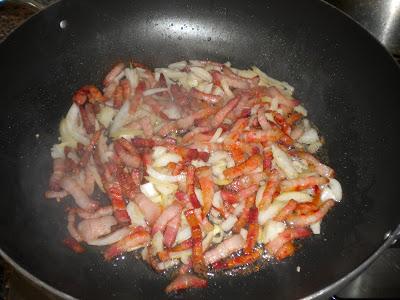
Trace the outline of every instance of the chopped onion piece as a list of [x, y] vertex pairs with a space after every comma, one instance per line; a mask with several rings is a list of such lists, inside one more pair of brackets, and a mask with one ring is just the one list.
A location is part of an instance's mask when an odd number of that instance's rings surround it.
[[217, 140], [221, 135], [223, 131], [222, 128], [217, 128], [217, 129], [214, 134], [212, 138], [210, 139], [210, 143], [214, 143], [218, 141]]
[[194, 191], [197, 198], [201, 206], [203, 206], [204, 202], [203, 204], [203, 197], [202, 192], [199, 188], [195, 188]]
[[310, 225], [310, 228], [314, 234], [320, 234], [321, 230], [321, 221], [319, 221], [315, 223]]
[[293, 165], [291, 160], [287, 154], [277, 146], [273, 144], [271, 147], [274, 159], [279, 168], [284, 172], [287, 178], [292, 179], [296, 178], [299, 175]]
[[149, 182], [146, 183], [141, 185], [140, 184], [140, 189], [143, 194], [147, 197], [149, 198], [154, 197], [158, 195], [159, 195], [155, 188], [154, 187], [153, 183]]
[[276, 197], [275, 200], [276, 201], [280, 201], [287, 202], [292, 199], [299, 203], [308, 202], [312, 200], [313, 199], [309, 194], [301, 192], [284, 192]]
[[261, 184], [256, 194], [256, 206], [258, 207], [259, 204], [263, 197], [263, 196], [266, 186], [264, 183], [262, 186]]
[[175, 182], [184, 181], [186, 177], [184, 174], [180, 174], [176, 176], [168, 175], [161, 173], [157, 171], [153, 168], [150, 166], [148, 166], [147, 169], [147, 173], [152, 177], [160, 181]]
[[91, 241], [87, 241], [87, 244], [95, 246], [103, 246], [112, 244], [117, 242], [126, 236], [130, 233], [130, 229], [127, 227], [123, 227], [106, 236]]
[[161, 231], [157, 231], [154, 235], [151, 242], [152, 246], [152, 250], [154, 255], [158, 253], [159, 252], [163, 251], [163, 235]]
[[100, 111], [96, 116], [98, 121], [106, 128], [108, 128], [111, 123], [112, 119], [113, 119], [117, 112], [116, 110], [108, 106], [103, 106]]
[[152, 157], [153, 159], [157, 159], [158, 158], [167, 152], [167, 148], [162, 146], [157, 146], [153, 148], [153, 152]]
[[313, 128], [312, 128], [308, 130], [304, 132], [304, 133], [297, 141], [304, 144], [312, 144], [319, 141], [319, 137], [317, 131]]
[[212, 78], [211, 74], [204, 69], [200, 67], [191, 67], [191, 73], [192, 71], [195, 75], [204, 80], [210, 82], [212, 81]]
[[175, 244], [178, 244], [190, 238], [191, 238], [191, 228], [188, 226], [181, 226], [178, 231], [176, 238]]
[[332, 199], [337, 202], [340, 202], [342, 198], [342, 190], [341, 185], [339, 181], [333, 178], [332, 177], [329, 181], [329, 183], [322, 189], [321, 196], [321, 201], [325, 201], [329, 199]]
[[180, 70], [184, 69], [187, 65], [187, 62], [185, 61], [179, 61], [181, 62], [176, 62], [169, 65], [168, 66], [169, 69], [175, 69]]
[[265, 244], [271, 241], [277, 237], [280, 233], [284, 231], [286, 227], [285, 223], [281, 222], [279, 222], [272, 220], [268, 220], [270, 221], [267, 221], [263, 228], [262, 235], [262, 240]]
[[116, 115], [111, 125], [110, 130], [110, 134], [111, 136], [123, 126], [125, 125], [128, 118], [130, 105], [130, 101], [125, 101], [124, 103]]
[[240, 230], [240, 234], [243, 238], [245, 241], [247, 238], [248, 231], [246, 229], [242, 228]]
[[126, 68], [124, 72], [127, 79], [129, 80], [132, 90], [135, 90], [139, 82], [139, 75], [136, 68], [135, 69], [127, 68]]
[[168, 91], [168, 88], [152, 88], [154, 89], [149, 89], [143, 92], [143, 96], [148, 96], [162, 92]]
[[259, 212], [258, 221], [260, 225], [262, 225], [267, 221], [274, 218], [279, 212], [286, 204], [286, 202], [278, 201], [274, 201], [268, 208]]
[[307, 116], [308, 113], [306, 109], [301, 105], [297, 105], [294, 109], [294, 111], [295, 111], [303, 115], [303, 116]]
[[62, 143], [58, 144], [54, 144], [51, 149], [51, 156], [53, 159], [58, 158], [65, 158], [65, 155], [64, 150], [65, 146], [68, 146], [68, 143]]
[[153, 164], [154, 167], [163, 167], [167, 166], [170, 162], [177, 163], [182, 160], [182, 157], [177, 154], [169, 152], [167, 152], [156, 159]]
[[139, 207], [133, 202], [130, 201], [127, 206], [127, 212], [131, 220], [132, 225], [137, 226], [147, 226], [144, 216], [141, 211]]
[[230, 231], [233, 227], [235, 223], [236, 223], [238, 219], [237, 218], [235, 215], [229, 215], [226, 220], [222, 223], [220, 225], [221, 228], [226, 232]]
[[71, 107], [67, 114], [66, 119], [66, 128], [67, 130], [69, 135], [76, 141], [81, 143], [85, 145], [89, 144], [90, 141], [88, 137], [85, 135], [84, 130], [81, 126], [78, 126], [78, 122], [80, 122], [80, 114], [78, 106], [74, 103]]
[[222, 201], [221, 192], [220, 190], [216, 192], [215, 191], [213, 198], [212, 205], [217, 208], [221, 208], [222, 206]]

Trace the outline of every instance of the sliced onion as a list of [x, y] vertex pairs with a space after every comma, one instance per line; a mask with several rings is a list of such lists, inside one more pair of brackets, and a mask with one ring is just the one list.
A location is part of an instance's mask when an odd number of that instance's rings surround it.
[[163, 73], [165, 77], [169, 78], [170, 79], [175, 81], [180, 79], [182, 78], [186, 78], [187, 74], [187, 73], [174, 70], [165, 68], [156, 68], [155, 71], [161, 73]]
[[256, 194], [256, 205], [258, 208], [259, 203], [260, 203], [263, 197], [263, 196], [266, 186], [264, 183], [262, 186], [261, 184]]
[[154, 235], [151, 242], [152, 246], [152, 250], [154, 255], [158, 253], [159, 252], [163, 251], [163, 235], [161, 231], [159, 231], [154, 234]]
[[105, 192], [105, 190], [99, 173], [98, 172], [97, 168], [92, 164], [90, 164], [86, 167], [88, 167], [90, 171], [93, 175], [95, 179], [95, 181], [97, 185], [101, 190], [103, 192]]
[[181, 114], [181, 113], [178, 108], [174, 105], [170, 105], [168, 108], [164, 109], [163, 108], [163, 112], [169, 119], [174, 120], [180, 119], [182, 117]]
[[331, 178], [329, 182], [322, 190], [320, 199], [322, 200], [320, 201], [325, 201], [329, 199], [332, 199], [337, 202], [340, 202], [342, 198], [342, 191], [341, 184], [336, 179], [332, 178]]
[[262, 235], [262, 242], [266, 244], [276, 238], [280, 233], [284, 231], [286, 227], [285, 223], [271, 220], [267, 222], [263, 228]]
[[153, 152], [152, 157], [154, 159], [156, 159], [163, 155], [163, 154], [167, 152], [167, 148], [162, 146], [157, 146], [153, 148]]
[[260, 82], [259, 85], [272, 86], [274, 86], [278, 88], [282, 92], [287, 95], [292, 95], [294, 91], [294, 88], [286, 82], [280, 81], [270, 77], [255, 66], [253, 66], [252, 69], [260, 78]]
[[167, 152], [156, 159], [153, 164], [154, 167], [163, 167], [167, 166], [170, 162], [177, 163], [181, 161], [182, 159], [182, 157], [177, 154], [169, 152]]
[[303, 115], [303, 116], [307, 116], [308, 113], [306, 109], [301, 105], [298, 105], [294, 107], [294, 111], [295, 111]]
[[125, 125], [128, 118], [130, 105], [130, 101], [125, 101], [124, 103], [116, 115], [113, 122], [112, 122], [110, 130], [110, 134], [111, 136], [123, 126]]
[[67, 114], [66, 119], [66, 127], [69, 134], [74, 140], [81, 143], [85, 145], [89, 144], [90, 140], [86, 135], [85, 137], [84, 129], [77, 125], [80, 118], [80, 114], [78, 106], [74, 103], [71, 107]]
[[108, 128], [111, 123], [112, 119], [113, 119], [117, 112], [116, 110], [112, 108], [107, 106], [103, 106], [100, 111], [96, 116], [98, 121], [106, 128]]
[[317, 131], [313, 128], [310, 129], [305, 131], [304, 133], [297, 141], [304, 144], [312, 144], [319, 141], [319, 137]]
[[68, 143], [62, 143], [58, 144], [54, 144], [51, 149], [51, 156], [53, 159], [58, 158], [65, 158], [65, 155], [64, 150], [65, 146], [68, 146]]
[[143, 92], [143, 96], [148, 96], [162, 92], [168, 91], [168, 88], [152, 88], [154, 89], [149, 89]]
[[307, 193], [299, 192], [284, 192], [276, 197], [275, 200], [276, 201], [280, 201], [287, 202], [292, 199], [300, 203], [312, 201], [313, 198], [308, 194]]
[[224, 222], [220, 224], [221, 229], [226, 232], [230, 231], [233, 227], [237, 221], [239, 219], [236, 216], [231, 214], [227, 218]]
[[220, 190], [215, 193], [214, 194], [212, 202], [212, 205], [217, 208], [221, 208], [222, 206], [222, 201], [221, 192]]
[[205, 205], [204, 204], [203, 201], [203, 197], [202, 192], [199, 188], [195, 188], [194, 191], [197, 198], [201, 206]]
[[297, 178], [298, 174], [292, 163], [292, 162], [288, 155], [276, 145], [272, 145], [271, 148], [274, 159], [279, 168], [284, 172], [287, 178], [292, 179]]
[[187, 261], [187, 257], [188, 259], [192, 254], [192, 249], [186, 249], [188, 250], [177, 251], [173, 251], [169, 252], [169, 255], [171, 259], [180, 259], [182, 262], [182, 259], [186, 261]]
[[160, 270], [165, 270], [175, 266], [175, 265], [179, 264], [179, 260], [175, 259], [171, 260], [170, 260], [163, 262], [161, 262], [157, 264], [157, 269]]
[[248, 231], [246, 229], [242, 228], [240, 230], [240, 234], [243, 238], [245, 241], [247, 238]]
[[223, 131], [222, 128], [217, 128], [217, 129], [214, 134], [212, 138], [210, 139], [210, 143], [216, 143], [218, 139], [221, 135]]
[[124, 72], [127, 79], [129, 80], [132, 90], [135, 90], [139, 82], [139, 77], [138, 73], [136, 69], [126, 68]]
[[175, 182], [183, 181], [187, 178], [186, 177], [184, 174], [180, 174], [176, 176], [168, 175], [160, 173], [150, 166], [148, 166], [147, 169], [147, 173], [152, 177], [160, 181]]
[[169, 65], [168, 66], [169, 69], [175, 69], [180, 70], [184, 69], [187, 65], [187, 62], [185, 61], [178, 61], [180, 62], [176, 62]]
[[179, 244], [184, 241], [190, 238], [191, 238], [191, 228], [188, 226], [181, 226], [179, 229], [177, 234], [175, 243], [178, 244]]
[[310, 225], [310, 228], [314, 234], [320, 234], [321, 230], [321, 221], [319, 221], [315, 223]]
[[142, 213], [140, 209], [134, 202], [130, 201], [127, 206], [127, 212], [131, 220], [132, 225], [145, 227], [147, 225], [143, 214]]
[[149, 198], [154, 197], [159, 195], [154, 186], [153, 183], [149, 182], [146, 183], [141, 185], [140, 184], [140, 189], [143, 194], [147, 197]]
[[262, 225], [267, 221], [274, 218], [279, 212], [286, 204], [286, 202], [278, 201], [274, 201], [267, 209], [260, 211], [258, 218], [258, 221], [260, 225]]
[[200, 67], [195, 67], [195, 66], [190, 68], [191, 72], [192, 72], [197, 76], [206, 81], [210, 82], [212, 81], [212, 77], [211, 74], [204, 69]]
[[117, 242], [126, 236], [130, 233], [130, 229], [127, 227], [123, 227], [106, 236], [95, 240], [89, 241], [86, 242], [90, 245], [99, 246], [103, 246], [112, 244]]
[[203, 251], [206, 251], [209, 247], [211, 243], [214, 236], [213, 230], [209, 232], [203, 240], [202, 243]]

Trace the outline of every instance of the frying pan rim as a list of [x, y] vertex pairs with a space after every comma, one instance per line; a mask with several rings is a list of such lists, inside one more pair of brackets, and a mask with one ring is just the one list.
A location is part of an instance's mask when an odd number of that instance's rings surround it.
[[[310, 295], [300, 299], [306, 300], [310, 300], [315, 299], [320, 296], [328, 294], [333, 291], [341, 287], [356, 277], [360, 274], [381, 255], [381, 253], [391, 246], [392, 244], [396, 242], [399, 237], [400, 231], [400, 225], [398, 225], [396, 229], [392, 231], [381, 246], [370, 256], [361, 264], [351, 272], [329, 285]], [[35, 284], [60, 297], [63, 299], [74, 300], [78, 298], [76, 298], [58, 289], [43, 281], [22, 267], [13, 259], [9, 256], [0, 248], [0, 256], [15, 269], [21, 274], [31, 281]]]
[[[400, 223], [393, 231], [389, 231], [389, 235], [384, 239], [384, 243], [375, 251], [362, 263], [352, 271], [338, 280], [301, 299], [310, 300], [329, 293], [338, 289], [359, 275], [388, 248], [400, 237]], [[0, 244], [0, 255], [5, 261], [26, 278], [38, 286], [63, 299], [73, 300], [78, 299], [52, 286], [34, 275], [21, 266], [10, 256], [2, 249]], [[324, 0], [317, 0], [321, 3], [333, 9], [338, 13], [344, 15], [349, 21], [354, 23], [373, 39], [390, 58], [397, 67], [397, 70], [400, 71], [400, 66], [384, 45], [358, 22], [346, 13]], [[33, 14], [8, 34], [0, 44], [0, 46], [16, 31], [22, 27], [33, 18], [50, 8], [62, 2], [62, 0], [57, 0], [42, 10], [39, 10]]]

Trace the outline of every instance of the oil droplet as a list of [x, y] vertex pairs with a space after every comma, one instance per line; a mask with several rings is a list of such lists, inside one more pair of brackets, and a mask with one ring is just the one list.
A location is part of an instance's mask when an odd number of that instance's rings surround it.
[[178, 36], [178, 40], [182, 40], [182, 37], [180, 36]]
[[209, 37], [208, 36], [207, 41], [211, 41], [211, 37]]

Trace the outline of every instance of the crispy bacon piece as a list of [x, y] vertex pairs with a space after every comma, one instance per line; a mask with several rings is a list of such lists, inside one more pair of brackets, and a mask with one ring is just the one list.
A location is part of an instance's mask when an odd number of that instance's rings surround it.
[[176, 292], [182, 290], [182, 289], [195, 288], [203, 288], [207, 287], [207, 280], [198, 277], [190, 274], [183, 274], [185, 275], [180, 275], [167, 286], [165, 290], [166, 293]]
[[193, 268], [196, 273], [204, 274], [206, 270], [206, 267], [204, 261], [202, 243], [202, 234], [199, 222], [194, 210], [195, 209], [185, 210], [185, 216], [191, 228], [193, 245], [192, 246], [192, 256]]
[[247, 224], [251, 207], [255, 204], [255, 196], [251, 196], [246, 199], [245, 204], [243, 211], [238, 220], [235, 224], [232, 230], [235, 233], [239, 233], [242, 228]]
[[63, 244], [76, 253], [82, 253], [86, 251], [86, 250], [81, 244], [71, 237], [69, 237], [63, 240]]
[[246, 247], [245, 245], [244, 252], [245, 254], [249, 254], [253, 252], [257, 241], [258, 231], [259, 231], [258, 216], [258, 209], [257, 207], [253, 207], [249, 209], [248, 224], [248, 230], [246, 242]]

